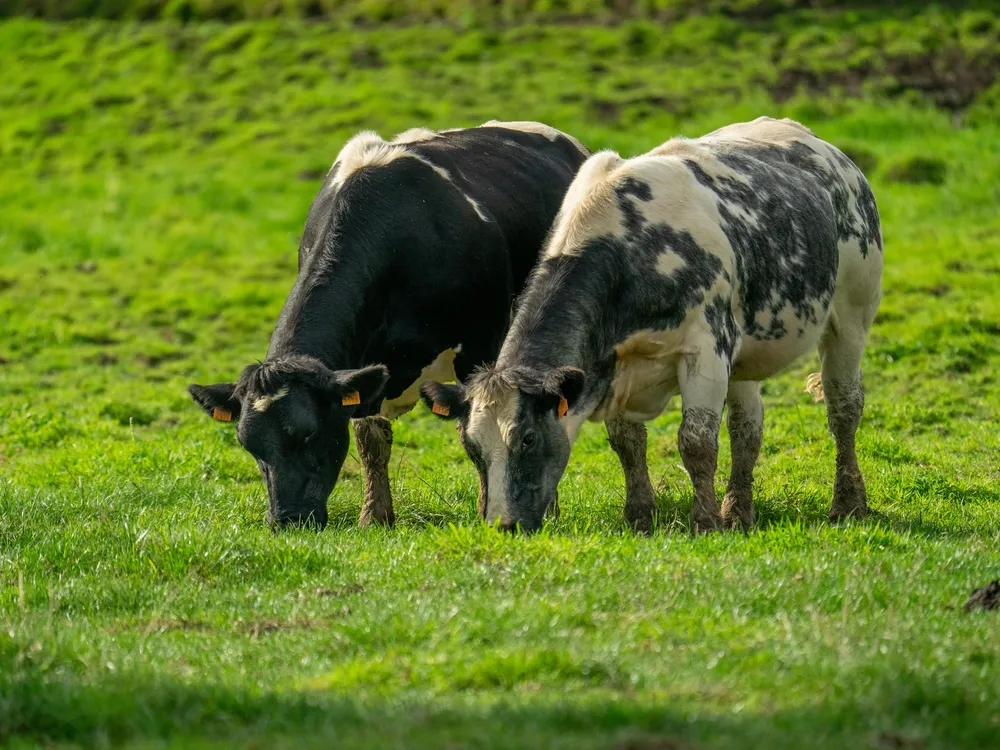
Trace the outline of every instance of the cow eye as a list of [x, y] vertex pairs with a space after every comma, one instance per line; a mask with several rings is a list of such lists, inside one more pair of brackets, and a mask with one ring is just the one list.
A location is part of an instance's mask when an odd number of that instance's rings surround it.
[[306, 436], [303, 440], [303, 444], [306, 445], [310, 444], [313, 440], [317, 434], [314, 432]]
[[536, 434], [533, 432], [529, 432], [524, 435], [522, 439], [522, 446], [527, 449], [533, 447], [536, 441]]

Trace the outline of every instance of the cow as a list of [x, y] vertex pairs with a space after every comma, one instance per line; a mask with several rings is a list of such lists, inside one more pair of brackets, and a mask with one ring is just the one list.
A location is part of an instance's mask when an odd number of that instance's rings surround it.
[[188, 386], [193, 400], [216, 419], [236, 423], [239, 442], [256, 460], [267, 487], [272, 525], [313, 523], [322, 529], [328, 521], [327, 504], [348, 452], [350, 421], [366, 477], [360, 525], [393, 524], [395, 517], [388, 476], [393, 419], [415, 407], [424, 380], [466, 379], [476, 366], [495, 360], [511, 318], [512, 303], [537, 261], [546, 236], [574, 174], [590, 154], [578, 140], [542, 123], [490, 121], [479, 127], [438, 131], [414, 128], [387, 142], [374, 132], [360, 132], [342, 148], [309, 210], [298, 251], [298, 275], [277, 320], [264, 361], [246, 366], [236, 382]]
[[[584, 420], [605, 421], [611, 446], [620, 459], [626, 482], [625, 520], [640, 532], [653, 528], [656, 505], [647, 467], [645, 422], [658, 416], [678, 392], [683, 406], [677, 447], [694, 489], [691, 530], [710, 531], [753, 524], [752, 481], [762, 441], [763, 408], [759, 385], [818, 345], [822, 374], [810, 378], [809, 387], [825, 394], [828, 425], [836, 442], [836, 470], [830, 519], [865, 515], [868, 499], [855, 452], [855, 436], [865, 404], [859, 363], [880, 300], [883, 257], [880, 222], [874, 196], [863, 174], [843, 153], [794, 121], [761, 118], [725, 127], [698, 139], [674, 138], [642, 156], [626, 160], [611, 151], [598, 152], [584, 164], [567, 193], [539, 264], [521, 299], [497, 361], [459, 385], [425, 384], [422, 395], [435, 412], [459, 421], [459, 435], [480, 476], [486, 520], [507, 529], [537, 530], [568, 462], [571, 446]], [[721, 512], [713, 488], [721, 417], [727, 404], [733, 466]]]

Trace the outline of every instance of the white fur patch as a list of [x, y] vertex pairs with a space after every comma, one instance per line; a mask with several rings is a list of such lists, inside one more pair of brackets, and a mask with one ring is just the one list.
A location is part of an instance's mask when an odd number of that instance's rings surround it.
[[548, 258], [575, 254], [585, 239], [607, 233], [616, 234], [619, 226], [617, 213], [601, 209], [611, 197], [611, 176], [617, 168], [626, 163], [617, 153], [609, 150], [600, 152], [590, 157], [581, 167], [565, 195], [545, 247], [544, 256]]
[[394, 142], [386, 142], [374, 131], [363, 131], [352, 138], [342, 149], [334, 162], [340, 164], [331, 184], [334, 190], [339, 189], [354, 172], [365, 167], [385, 166], [399, 158], [413, 158], [429, 166], [441, 177], [450, 182], [452, 177], [447, 170], [435, 164], [425, 157], [407, 149], [405, 144], [417, 142], [415, 138], [400, 141], [398, 136]]
[[288, 395], [288, 387], [283, 387], [274, 394], [262, 396], [254, 400], [253, 405], [254, 410], [261, 413], [265, 412], [273, 404]]
[[467, 195], [464, 195], [465, 198], [475, 211], [481, 220], [485, 222], [489, 222], [489, 218], [483, 211], [479, 204], [474, 199]]
[[394, 137], [392, 143], [413, 143], [430, 141], [439, 137], [437, 132], [424, 128], [416, 127], [418, 128], [412, 128], [401, 133]]
[[584, 154], [590, 153], [575, 137], [543, 123], [531, 121], [505, 121], [491, 120], [478, 127], [494, 127], [541, 135], [547, 138], [551, 141], [555, 141], [560, 136], [566, 138]]
[[423, 368], [419, 377], [397, 398], [390, 400], [384, 399], [379, 413], [387, 418], [393, 419], [413, 409], [420, 397], [420, 387], [424, 382], [433, 381], [445, 383], [458, 381], [454, 368], [454, 362], [457, 355], [461, 350], [461, 344], [441, 353], [433, 362]]
[[467, 431], [467, 437], [475, 443], [487, 464], [487, 491], [488, 503], [486, 511], [486, 522], [492, 523], [501, 518], [508, 517], [506, 477], [510, 437], [514, 429], [520, 396], [516, 389], [510, 389], [499, 402], [486, 406], [473, 403]]

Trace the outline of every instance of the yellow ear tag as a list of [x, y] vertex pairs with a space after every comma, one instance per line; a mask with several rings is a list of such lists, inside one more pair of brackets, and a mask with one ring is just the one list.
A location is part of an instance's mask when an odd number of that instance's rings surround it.
[[359, 405], [361, 402], [359, 392], [355, 391], [343, 396], [342, 401], [342, 406], [348, 406]]
[[568, 412], [568, 401], [564, 396], [560, 401], [558, 407], [557, 413], [559, 418], [562, 418], [566, 416]]
[[447, 405], [441, 404], [434, 402], [432, 408], [432, 413], [444, 417], [448, 417], [450, 414], [450, 409]]
[[232, 414], [231, 412], [220, 407], [215, 407], [213, 411], [213, 419], [218, 420], [216, 421], [231, 422], [232, 420]]

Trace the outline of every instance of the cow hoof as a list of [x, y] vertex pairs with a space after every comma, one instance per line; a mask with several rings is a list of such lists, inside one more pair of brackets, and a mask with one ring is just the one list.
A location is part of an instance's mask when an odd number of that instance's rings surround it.
[[722, 521], [727, 529], [741, 528], [745, 531], [749, 531], [755, 520], [753, 509], [753, 500], [750, 495], [739, 492], [727, 492], [725, 498], [722, 502]]
[[839, 505], [835, 502], [829, 514], [829, 521], [836, 522], [850, 518], [859, 519], [866, 517], [868, 513], [868, 509], [866, 504], [850, 506]]
[[627, 526], [636, 534], [648, 534], [652, 532], [655, 526], [656, 504], [652, 504], [639, 506], [631, 506], [626, 508], [624, 519]]
[[829, 516], [831, 521], [837, 521], [848, 518], [864, 518], [868, 513], [866, 489], [862, 477], [858, 475], [839, 475], [835, 481], [833, 499]]
[[359, 527], [366, 528], [373, 526], [378, 526], [393, 527], [395, 520], [393, 508], [374, 510], [365, 506], [362, 510], [359, 520]]
[[696, 534], [701, 533], [710, 533], [722, 531], [725, 528], [722, 516], [717, 512], [714, 514], [703, 512], [692, 511], [690, 524], [692, 533]]
[[755, 514], [751, 497], [728, 492], [724, 499], [722, 510], [722, 516], [725, 529], [741, 528], [745, 531], [749, 530], [755, 523]]

